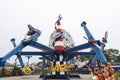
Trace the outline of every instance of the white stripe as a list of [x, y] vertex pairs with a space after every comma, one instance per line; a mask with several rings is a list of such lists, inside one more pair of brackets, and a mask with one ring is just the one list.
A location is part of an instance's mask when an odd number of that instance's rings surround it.
[[63, 41], [56, 41], [55, 44], [55, 46], [64, 46]]
[[55, 63], [60, 65], [60, 61], [55, 61], [57, 62]]
[[62, 32], [57, 32], [55, 35], [55, 36], [61, 33]]
[[[55, 75], [55, 71], [52, 71], [52, 75]], [[54, 63], [55, 62], [52, 62], [52, 66]]]
[[61, 61], [63, 60], [63, 55], [59, 55], [60, 62]]
[[56, 27], [57, 29], [61, 29], [61, 25], [57, 25]]
[[66, 64], [66, 61], [64, 61], [64, 64]]
[[52, 75], [55, 75], [56, 73], [57, 72], [52, 72]]
[[65, 72], [60, 72], [60, 74], [65, 74]]

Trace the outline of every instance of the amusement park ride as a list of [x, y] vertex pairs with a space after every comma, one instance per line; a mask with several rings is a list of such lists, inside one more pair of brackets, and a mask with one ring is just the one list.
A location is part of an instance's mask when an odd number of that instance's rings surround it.
[[[95, 39], [92, 35], [88, 29], [86, 25], [86, 22], [82, 22], [81, 25], [81, 26], [84, 30], [86, 34], [87, 38], [85, 37], [83, 37], [89, 41], [85, 43], [77, 46], [73, 46], [73, 44], [70, 45], [73, 47], [65, 48], [64, 44], [64, 40], [63, 35], [64, 37], [64, 32], [62, 28], [61, 30], [61, 25], [60, 21], [62, 18], [60, 15], [59, 17], [55, 24], [55, 34], [52, 38], [51, 44], [52, 48], [49, 47], [37, 42], [37, 38], [41, 35], [41, 32], [37, 29], [33, 28], [30, 24], [29, 26], [28, 24], [29, 30], [27, 35], [31, 36], [29, 38], [25, 38], [19, 43], [21, 44], [16, 45], [15, 40], [16, 39], [11, 39], [12, 43], [13, 41], [14, 49], [12, 50], [7, 54], [4, 57], [0, 58], [0, 66], [3, 66], [7, 60], [8, 59], [14, 55], [16, 55], [19, 61], [22, 68], [26, 67], [25, 66], [24, 64], [21, 56], [26, 55], [36, 55], [44, 57], [42, 58], [48, 60], [52, 63], [51, 64], [50, 75], [45, 75], [43, 78], [43, 80], [52, 79], [65, 79], [70, 80], [69, 74], [68, 72], [68, 68], [72, 68], [75, 66], [71, 65], [68, 65], [67, 62], [73, 58], [78, 55], [88, 55], [93, 56], [93, 58], [91, 62], [91, 64], [95, 66], [95, 65], [99, 66], [101, 62], [101, 64], [107, 64], [107, 61], [102, 51], [103, 48], [104, 50], [105, 44], [106, 42], [107, 44], [107, 31], [105, 36], [102, 41], [98, 40]], [[21, 50], [27, 46], [31, 46], [40, 50], [41, 51], [23, 51]], [[90, 48], [93, 50], [91, 51], [81, 52], [81, 50], [87, 49]]]

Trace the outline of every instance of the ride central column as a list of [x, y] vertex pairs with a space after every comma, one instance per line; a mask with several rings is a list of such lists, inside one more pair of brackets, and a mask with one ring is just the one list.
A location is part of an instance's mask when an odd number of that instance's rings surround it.
[[61, 23], [60, 22], [61, 18], [59, 16], [58, 22], [57, 20], [55, 28], [56, 30], [56, 36], [54, 44], [54, 50], [56, 51], [55, 56], [55, 60], [52, 65], [54, 66], [51, 66], [55, 69], [52, 71], [52, 75], [65, 75], [67, 71], [66, 68], [66, 63], [67, 62], [63, 61], [64, 51], [63, 36], [63, 33], [61, 27]]

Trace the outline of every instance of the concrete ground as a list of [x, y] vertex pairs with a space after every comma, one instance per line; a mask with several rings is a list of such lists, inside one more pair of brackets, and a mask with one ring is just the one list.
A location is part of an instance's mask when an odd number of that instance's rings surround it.
[[[28, 75], [26, 76], [18, 76], [10, 77], [6, 77], [0, 78], [0, 80], [43, 80], [39, 78], [39, 75]], [[81, 78], [71, 78], [71, 80], [90, 80], [91, 78], [91, 76], [86, 74], [80, 74]]]

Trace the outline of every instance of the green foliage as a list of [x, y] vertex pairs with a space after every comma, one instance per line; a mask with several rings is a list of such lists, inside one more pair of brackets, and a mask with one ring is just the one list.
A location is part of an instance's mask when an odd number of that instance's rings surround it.
[[109, 62], [113, 61], [112, 60], [116, 62], [120, 62], [120, 58], [119, 60], [120, 56], [119, 50], [115, 49], [111, 49], [113, 48], [109, 49], [105, 49], [103, 52], [108, 61]]
[[48, 68], [43, 68], [42, 71], [42, 73], [46, 75], [46, 74], [51, 72], [50, 71]]
[[115, 73], [114, 80], [120, 80], [120, 71], [119, 71]]
[[91, 59], [92, 56], [85, 56], [81, 55], [78, 57], [79, 61], [83, 62], [87, 60]]
[[[111, 62], [112, 60], [116, 62], [120, 62], [120, 55], [119, 50], [110, 48], [111, 49], [105, 49], [103, 52], [108, 62]], [[88, 60], [93, 56], [86, 56], [80, 55], [79, 58], [79, 60], [83, 62], [84, 61]]]

